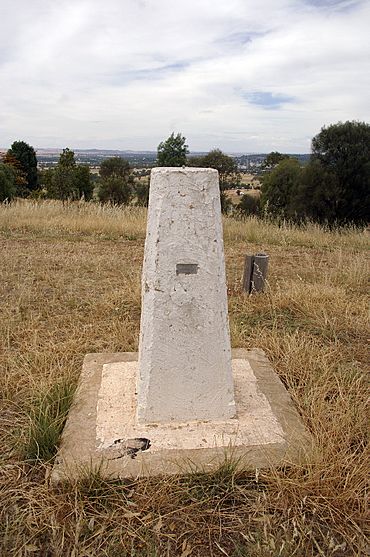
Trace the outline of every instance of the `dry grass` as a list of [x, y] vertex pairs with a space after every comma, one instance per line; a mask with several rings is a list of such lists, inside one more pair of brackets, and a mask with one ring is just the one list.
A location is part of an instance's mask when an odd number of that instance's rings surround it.
[[242, 173], [240, 174], [241, 180], [241, 184], [253, 184], [254, 186], [259, 185], [261, 185], [259, 180], [256, 175], [255, 175], [248, 173]]
[[[280, 228], [252, 219], [243, 222], [230, 219], [225, 220], [225, 245], [227, 264], [231, 334], [233, 346], [264, 348], [290, 392], [315, 442], [309, 464], [267, 471], [237, 473], [231, 459], [215, 474], [121, 483], [104, 481], [96, 471], [81, 482], [52, 491], [48, 485], [51, 461], [30, 459], [29, 449], [35, 413], [51, 393], [60, 392], [58, 385], [76, 385], [85, 352], [137, 350], [140, 312], [140, 278], [145, 228], [145, 210], [135, 209], [102, 208], [91, 204], [66, 206], [56, 203], [22, 203], [0, 207], [1, 276], [0, 287], [1, 316], [1, 437], [0, 524], [2, 556], [110, 556], [214, 556], [251, 557], [366, 556], [367, 414], [366, 344], [368, 333], [366, 234], [354, 230], [327, 232], [313, 224], [301, 230], [287, 225]], [[240, 291], [244, 253], [265, 250], [271, 257], [268, 292], [247, 298]]]
[[[34, 201], [20, 200], [8, 205], [0, 205], [0, 230], [5, 236], [26, 233], [55, 239], [56, 237], [76, 239], [88, 235], [100, 240], [118, 239], [133, 240], [145, 239], [146, 209], [139, 207], [119, 207], [105, 206], [94, 203], [62, 203], [55, 201]], [[224, 226], [225, 241], [232, 243], [246, 242], [259, 245], [257, 247], [275, 245], [287, 248], [298, 246], [313, 248], [318, 245], [322, 249], [346, 248], [365, 251], [369, 244], [369, 232], [350, 228], [333, 231], [329, 234], [320, 226], [311, 223], [303, 227], [297, 227], [286, 222], [280, 226], [251, 217], [245, 220], [225, 219]]]
[[95, 235], [102, 239], [117, 238], [133, 240], [145, 237], [145, 229], [146, 209], [138, 207], [113, 207], [109, 205], [102, 205], [95, 203], [75, 202], [62, 204], [57, 201], [32, 202], [25, 200], [19, 200], [13, 204], [0, 206], [0, 230], [9, 234], [16, 231], [35, 233], [53, 237], [58, 236], [63, 236]]
[[261, 191], [257, 189], [243, 190], [240, 196], [237, 193], [238, 190], [232, 189], [230, 190], [225, 190], [225, 192], [227, 196], [234, 205], [238, 205], [244, 195], [246, 195], [255, 198], [259, 198], [261, 195]]

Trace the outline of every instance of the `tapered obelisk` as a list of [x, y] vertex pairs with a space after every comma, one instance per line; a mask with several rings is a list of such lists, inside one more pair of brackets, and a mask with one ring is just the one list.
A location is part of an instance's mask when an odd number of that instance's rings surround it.
[[150, 196], [142, 284], [142, 308], [139, 356], [135, 353], [86, 354], [74, 402], [69, 415], [52, 475], [54, 483], [73, 477], [80, 477], [90, 466], [108, 477], [131, 478], [146, 475], [178, 474], [195, 470], [215, 470], [225, 461], [225, 452], [231, 447], [238, 466], [256, 468], [283, 464], [301, 458], [309, 439], [291, 399], [261, 350], [235, 349], [231, 360], [218, 177], [216, 170], [189, 168], [156, 168], [151, 173]]
[[152, 170], [142, 283], [142, 308], [139, 353], [139, 372], [137, 384], [137, 423], [155, 423], [182, 422], [193, 420], [225, 420], [235, 416], [235, 409], [228, 316], [221, 214], [218, 175], [217, 170], [193, 168], [159, 168]]

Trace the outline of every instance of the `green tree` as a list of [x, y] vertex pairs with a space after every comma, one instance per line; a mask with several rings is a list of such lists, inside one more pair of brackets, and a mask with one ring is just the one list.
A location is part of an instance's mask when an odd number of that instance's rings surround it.
[[270, 152], [266, 157], [262, 163], [261, 168], [266, 169], [271, 169], [275, 168], [278, 164], [284, 160], [289, 158], [289, 156], [276, 151], [274, 152]]
[[75, 159], [74, 152], [67, 148], [65, 148], [60, 155], [58, 162], [53, 172], [50, 186], [48, 190], [48, 195], [53, 198], [65, 201], [66, 200], [73, 200], [78, 198], [78, 193], [75, 187], [74, 172], [76, 164]]
[[232, 203], [225, 191], [227, 189], [231, 187], [236, 187], [239, 185], [241, 177], [235, 160], [221, 151], [220, 149], [215, 149], [203, 156], [197, 157], [193, 157], [188, 160], [188, 165], [193, 167], [208, 168], [212, 168], [217, 170], [219, 174], [220, 198], [222, 213], [228, 213], [232, 208]]
[[87, 200], [91, 199], [93, 191], [93, 186], [90, 171], [88, 167], [84, 165], [77, 165], [74, 152], [68, 148], [65, 148], [60, 155], [56, 168], [51, 173], [45, 172], [41, 175], [50, 197], [62, 200], [77, 200], [83, 197]]
[[60, 155], [59, 158], [58, 164], [63, 167], [66, 168], [72, 168], [76, 166], [75, 154], [74, 151], [70, 150], [69, 148], [65, 148]]
[[220, 191], [220, 196], [221, 212], [224, 214], [228, 214], [233, 211], [234, 206], [230, 198], [225, 191]]
[[73, 169], [57, 164], [57, 165], [53, 172], [51, 184], [48, 194], [50, 197], [64, 201], [78, 199], [74, 187], [74, 180]]
[[24, 195], [28, 195], [32, 191], [37, 189], [38, 185], [37, 178], [38, 178], [37, 169], [37, 160], [35, 151], [33, 147], [23, 141], [14, 141], [7, 153], [10, 156], [12, 156], [20, 162], [20, 168], [24, 175], [26, 182], [25, 189], [21, 192]]
[[126, 180], [131, 176], [131, 168], [129, 163], [127, 160], [117, 156], [113, 157], [110, 157], [106, 159], [101, 163], [99, 173], [100, 177], [103, 179], [110, 177], [120, 177]]
[[106, 178], [100, 183], [98, 193], [99, 200], [103, 203], [122, 204], [128, 204], [132, 196], [132, 182], [124, 181], [121, 177], [112, 176], [107, 178]]
[[221, 191], [222, 191], [233, 186], [237, 186], [240, 182], [240, 174], [238, 170], [237, 164], [234, 158], [224, 153], [219, 149], [215, 149], [210, 151], [207, 155], [201, 157], [193, 158], [191, 162], [192, 166], [197, 166], [205, 168], [213, 168], [219, 171], [219, 182]]
[[261, 201], [262, 205], [272, 216], [286, 218], [293, 218], [296, 214], [296, 209], [294, 204], [300, 182], [302, 172], [302, 168], [297, 160], [289, 158], [280, 162], [263, 180]]
[[12, 167], [4, 163], [0, 163], [0, 202], [7, 200], [11, 200], [15, 196], [17, 187], [16, 176], [15, 172]]
[[334, 223], [337, 219], [337, 208], [340, 197], [340, 188], [336, 174], [332, 171], [325, 168], [319, 160], [313, 160], [307, 166], [302, 169], [299, 184], [296, 190], [294, 197], [291, 202], [291, 206], [294, 210], [296, 215], [296, 219], [303, 220], [307, 218], [322, 223]]
[[3, 163], [9, 166], [13, 169], [15, 175], [16, 183], [16, 195], [23, 197], [27, 197], [30, 191], [28, 188], [27, 179], [24, 171], [21, 164], [18, 159], [14, 156], [10, 150], [8, 150], [3, 159]]
[[[370, 216], [370, 125], [364, 122], [348, 121], [344, 123], [340, 122], [323, 128], [312, 140], [312, 162], [319, 162], [323, 171], [330, 174], [332, 178], [329, 185], [321, 184], [326, 190], [326, 195], [330, 200], [330, 214], [326, 217], [332, 221], [342, 222], [366, 223]], [[335, 206], [335, 214], [331, 213]], [[313, 187], [311, 182], [309, 188]]]
[[259, 215], [260, 211], [261, 201], [259, 196], [248, 194], [244, 194], [239, 202], [237, 206], [238, 211], [243, 215], [247, 216], [250, 215]]
[[52, 190], [52, 188], [54, 169], [52, 168], [46, 168], [44, 169], [39, 171], [38, 181], [41, 188], [45, 189], [49, 195]]
[[189, 153], [188, 146], [186, 143], [186, 138], [179, 133], [176, 136], [173, 132], [168, 139], [159, 144], [157, 150], [157, 166], [170, 167], [180, 167], [186, 165], [187, 159], [187, 154]]
[[115, 204], [128, 204], [132, 197], [133, 191], [134, 179], [131, 170], [130, 165], [128, 161], [119, 157], [110, 157], [102, 162], [99, 173], [100, 175], [100, 179], [98, 193], [99, 200], [104, 203], [109, 202]]
[[83, 197], [87, 201], [91, 200], [93, 193], [93, 189], [94, 187], [92, 182], [90, 170], [87, 165], [76, 165], [73, 172], [74, 176], [73, 178], [74, 184], [74, 191], [78, 194], [78, 198], [80, 199]]
[[149, 198], [149, 183], [147, 182], [141, 182], [140, 180], [136, 180], [134, 188], [134, 192], [136, 197], [136, 205], [141, 206], [147, 207], [148, 206]]

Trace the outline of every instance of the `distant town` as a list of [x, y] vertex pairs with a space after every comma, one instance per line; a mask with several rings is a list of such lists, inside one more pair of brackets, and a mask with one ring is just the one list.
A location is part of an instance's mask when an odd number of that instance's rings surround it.
[[[116, 156], [124, 158], [129, 161], [131, 167], [139, 169], [149, 169], [156, 165], [157, 151], [111, 150], [89, 149], [73, 149], [75, 156], [76, 163], [88, 165], [92, 173], [98, 173], [101, 162], [109, 157]], [[262, 163], [266, 157], [266, 153], [249, 153], [245, 154], [237, 153], [230, 153], [237, 163], [239, 172], [246, 172], [250, 174], [260, 174], [262, 170], [261, 167]], [[54, 167], [58, 162], [62, 149], [44, 148], [46, 149], [36, 149], [38, 164], [39, 169], [45, 169]], [[307, 164], [310, 158], [310, 154], [290, 154], [290, 156], [299, 160], [301, 164]], [[203, 156], [207, 152], [189, 152], [189, 158]], [[6, 149], [0, 149], [0, 155], [6, 152]]]

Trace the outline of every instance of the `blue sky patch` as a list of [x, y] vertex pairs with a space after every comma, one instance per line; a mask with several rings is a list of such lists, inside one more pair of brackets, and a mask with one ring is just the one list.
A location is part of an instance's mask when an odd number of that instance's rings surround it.
[[345, 11], [349, 11], [358, 7], [359, 4], [361, 4], [361, 0], [305, 0], [305, 3], [311, 6], [318, 8], [332, 8], [336, 10]]
[[221, 39], [219, 39], [215, 42], [225, 44], [242, 46], [253, 41], [255, 39], [259, 37], [263, 37], [266, 33], [251, 32], [246, 31], [244, 32], [237, 32], [227, 35]]
[[191, 64], [188, 62], [180, 62], [176, 63], [170, 64], [149, 68], [146, 68], [134, 70], [135, 69], [124, 70], [117, 72], [112, 76], [110, 81], [112, 84], [120, 86], [134, 81], [145, 80], [152, 81], [162, 79], [167, 73], [174, 72], [178, 72], [188, 67]]
[[269, 92], [259, 91], [255, 91], [257, 92], [243, 94], [243, 96], [249, 103], [269, 109], [273, 109], [278, 108], [282, 105], [288, 103], [293, 102], [294, 98], [287, 95], [281, 94], [276, 94]]

